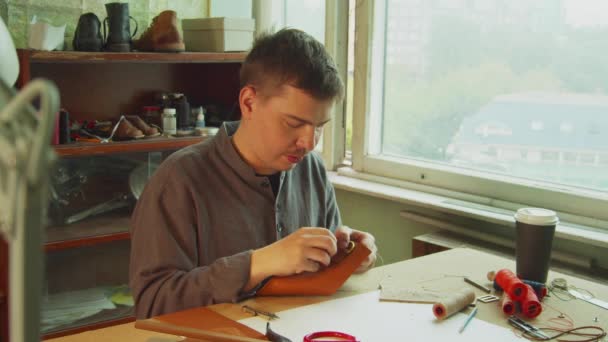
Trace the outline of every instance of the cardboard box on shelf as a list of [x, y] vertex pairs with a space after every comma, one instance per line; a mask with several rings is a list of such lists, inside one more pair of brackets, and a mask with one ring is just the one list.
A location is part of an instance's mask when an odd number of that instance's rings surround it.
[[182, 27], [184, 34], [184, 39], [187, 51], [206, 52], [221, 52], [244, 51], [248, 50], [252, 45], [255, 26], [255, 20], [250, 18], [238, 18], [215, 17], [211, 18], [182, 19]]

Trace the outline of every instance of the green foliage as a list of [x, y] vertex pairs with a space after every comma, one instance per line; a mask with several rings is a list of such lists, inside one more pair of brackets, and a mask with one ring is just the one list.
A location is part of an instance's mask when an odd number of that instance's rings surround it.
[[445, 149], [456, 133], [463, 118], [474, 114], [497, 95], [542, 89], [547, 90], [559, 90], [562, 83], [546, 70], [534, 70], [519, 75], [503, 64], [483, 64], [476, 67], [465, 67], [445, 74], [427, 82], [408, 82], [403, 79], [399, 80], [398, 75], [403, 75], [406, 71], [400, 71], [403, 67], [392, 68], [386, 75], [395, 75], [393, 80], [387, 76], [387, 82], [392, 85], [385, 88], [384, 149], [385, 153], [441, 160], [445, 160]]
[[608, 51], [608, 29], [584, 30], [568, 29], [559, 22], [552, 24], [551, 29], [537, 31], [499, 24], [486, 26], [482, 31], [478, 23], [455, 17], [442, 17], [433, 28], [428, 49], [428, 64], [423, 72], [411, 70], [404, 64], [386, 64], [384, 94], [383, 153], [442, 161], [446, 159], [445, 151], [464, 118], [475, 113], [497, 96], [512, 93], [536, 91], [599, 92], [608, 92], [608, 64], [603, 61]]

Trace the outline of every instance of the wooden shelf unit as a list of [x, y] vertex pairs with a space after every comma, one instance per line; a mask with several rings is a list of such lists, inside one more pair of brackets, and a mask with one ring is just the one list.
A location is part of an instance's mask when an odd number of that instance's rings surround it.
[[82, 52], [48, 52], [18, 49], [18, 55], [20, 62], [20, 71], [17, 86], [22, 87], [32, 79], [41, 77], [53, 81], [60, 90], [61, 106], [69, 112], [71, 119], [82, 120], [115, 120], [122, 114], [141, 114], [143, 106], [159, 104], [159, 94], [173, 92], [185, 93], [191, 105], [221, 104], [236, 111], [226, 118], [231, 120], [240, 118], [237, 103], [240, 86], [239, 73], [240, 67], [245, 57], [245, 53], [116, 53], [98, 52], [94, 53]]
[[125, 210], [115, 210], [110, 213], [96, 216], [72, 224], [46, 228], [46, 236], [45, 251], [55, 251], [68, 248], [81, 247], [121, 240], [127, 240], [130, 238], [129, 231], [130, 214]]
[[183, 137], [171, 138], [157, 137], [159, 138], [144, 139], [120, 142], [98, 143], [87, 143], [79, 142], [68, 144], [54, 146], [55, 152], [61, 157], [73, 157], [108, 154], [136, 152], [150, 152], [172, 150], [179, 149], [202, 141], [207, 138], [201, 137]]
[[67, 51], [40, 51], [23, 49], [19, 49], [22, 54], [27, 54], [30, 61], [37, 63], [114, 63], [129, 62], [152, 63], [212, 63], [241, 62], [246, 58], [246, 53], [242, 52], [217, 53], [203, 52], [188, 52], [166, 53], [142, 52], [89, 52]]
[[115, 318], [110, 318], [106, 320], [100, 320], [99, 322], [72, 328], [68, 328], [64, 330], [58, 331], [54, 331], [44, 334], [43, 340], [47, 340], [60, 337], [79, 333], [91, 330], [94, 330], [116, 325], [128, 323], [135, 321], [135, 317], [131, 316], [127, 317]]
[[[61, 107], [68, 111], [72, 120], [115, 120], [124, 114], [142, 114], [143, 107], [160, 103], [158, 94], [175, 92], [184, 93], [191, 105], [216, 105], [228, 110], [222, 120], [239, 120], [238, 99], [240, 86], [239, 71], [247, 53], [143, 53], [135, 52], [125, 53], [54, 51], [50, 52], [18, 49], [20, 71], [16, 88], [23, 88], [31, 79], [42, 78], [52, 81], [60, 91]], [[81, 250], [96, 251], [100, 248], [112, 250], [112, 256], [128, 261], [127, 248], [129, 216], [123, 212], [91, 218], [69, 226], [49, 227], [44, 248], [48, 255], [55, 257]], [[203, 141], [203, 137], [185, 137], [181, 138], [163, 138], [102, 144], [88, 143], [78, 143], [53, 146], [59, 157], [82, 158], [89, 156], [122, 153], [150, 152], [174, 150]], [[8, 304], [6, 299], [8, 294], [8, 246], [0, 236], [0, 342], [8, 341]], [[46, 339], [131, 321], [133, 317], [108, 317], [85, 322], [83, 326], [72, 326], [45, 334]], [[52, 279], [70, 282], [71, 275], [78, 274], [78, 269], [63, 268], [61, 263], [53, 262], [51, 266], [62, 274]], [[112, 274], [126, 276], [124, 267]], [[85, 273], [96, 271], [87, 269]]]

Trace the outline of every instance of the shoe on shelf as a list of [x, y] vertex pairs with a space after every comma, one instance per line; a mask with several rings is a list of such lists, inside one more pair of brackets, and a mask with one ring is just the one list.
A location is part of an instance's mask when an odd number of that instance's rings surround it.
[[[105, 40], [104, 50], [112, 52], [131, 52], [133, 43], [132, 38], [137, 32], [137, 23], [134, 18], [129, 15], [129, 4], [127, 3], [112, 2], [105, 4], [107, 15], [103, 22], [104, 41]], [[131, 31], [130, 20], [134, 20], [135, 28], [132, 34]]]
[[155, 17], [148, 28], [134, 44], [135, 49], [139, 51], [162, 52], [181, 52], [185, 51], [185, 44], [177, 26], [177, 15], [175, 11], [169, 10], [165, 10]]
[[102, 50], [103, 44], [103, 39], [101, 35], [101, 23], [98, 17], [93, 13], [89, 12], [80, 16], [75, 32], [73, 40], [73, 49], [76, 51], [88, 51], [97, 52]]
[[125, 118], [130, 122], [145, 135], [145, 138], [150, 138], [160, 136], [160, 134], [159, 130], [155, 127], [149, 125], [140, 117], [136, 115], [126, 115]]
[[145, 137], [144, 133], [139, 129], [134, 126], [126, 117], [122, 117], [117, 124], [118, 125], [112, 139], [115, 140], [123, 140], [140, 139]]

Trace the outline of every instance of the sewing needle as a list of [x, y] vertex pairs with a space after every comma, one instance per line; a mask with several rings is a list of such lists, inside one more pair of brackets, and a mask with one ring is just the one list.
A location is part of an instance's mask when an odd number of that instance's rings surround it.
[[270, 320], [279, 318], [279, 316], [274, 313], [254, 308], [247, 305], [243, 305], [242, 307], [243, 311], [253, 314], [255, 316], [260, 315], [265, 316]]
[[476, 315], [478, 309], [476, 306], [469, 314], [463, 323], [459, 330], [459, 333], [462, 333], [467, 326], [475, 315]]

